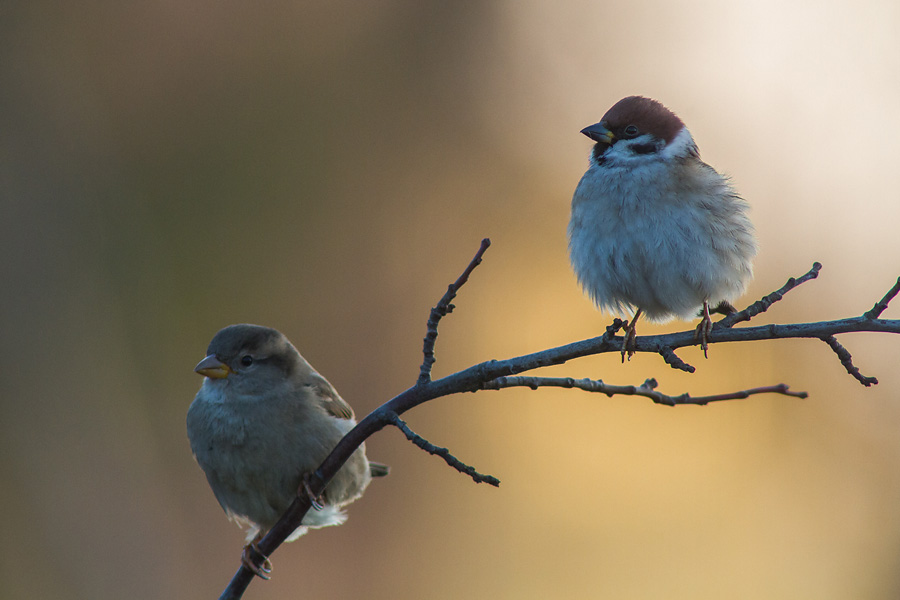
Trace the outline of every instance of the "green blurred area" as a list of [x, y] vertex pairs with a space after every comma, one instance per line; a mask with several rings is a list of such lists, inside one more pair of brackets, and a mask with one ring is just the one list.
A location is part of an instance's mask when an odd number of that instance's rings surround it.
[[[752, 206], [762, 248], [745, 305], [822, 260], [823, 275], [792, 293], [759, 322], [808, 321], [862, 314], [900, 275], [899, 203], [900, 8], [891, 2], [662, 4], [646, 2], [352, 3], [34, 3], [0, 6], [0, 500], [6, 516], [6, 542], [0, 550], [0, 598], [207, 598], [217, 596], [237, 566], [243, 534], [224, 518], [188, 448], [183, 417], [200, 381], [192, 371], [215, 331], [232, 322], [254, 322], [279, 328], [362, 415], [415, 382], [428, 311], [487, 236], [495, 242], [441, 326], [436, 375], [593, 336], [608, 323], [580, 292], [567, 264], [565, 231], [571, 194], [586, 165], [590, 142], [577, 133], [621, 97], [638, 92], [661, 99], [685, 119], [708, 162], [730, 174]], [[394, 466], [390, 478], [373, 483], [344, 526], [314, 532], [277, 552], [273, 582], [254, 582], [247, 598], [895, 598], [900, 592], [900, 405], [897, 338], [859, 333], [841, 338], [864, 373], [878, 376], [882, 384], [866, 390], [850, 379], [826, 345], [807, 340], [714, 346], [707, 361], [693, 348], [682, 353], [698, 373], [675, 373], [654, 356], [639, 356], [624, 366], [612, 355], [585, 359], [547, 372], [635, 385], [656, 376], [664, 393], [716, 393], [784, 382], [811, 393], [809, 400], [762, 396], [712, 407], [668, 409], [638, 399], [597, 397], [565, 390], [487, 392], [435, 401], [406, 415], [414, 430], [503, 482], [499, 490], [476, 485], [386, 430], [368, 442], [370, 457]]]

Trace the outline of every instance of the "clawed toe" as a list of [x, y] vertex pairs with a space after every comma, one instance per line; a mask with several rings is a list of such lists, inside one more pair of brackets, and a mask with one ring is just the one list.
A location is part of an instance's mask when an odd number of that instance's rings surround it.
[[248, 544], [244, 548], [241, 555], [241, 561], [243, 565], [257, 576], [265, 580], [269, 580], [273, 567], [271, 562], [267, 556], [262, 553], [258, 546], [258, 542], [262, 537], [262, 531]]
[[703, 351], [705, 358], [708, 358], [708, 337], [713, 325], [710, 315], [710, 309], [707, 301], [704, 301], [701, 320], [696, 329], [695, 334], [695, 340], [699, 340], [700, 346]]
[[642, 312], [640, 308], [639, 308], [632, 319], [624, 324], [624, 330], [625, 336], [624, 338], [621, 351], [621, 357], [622, 363], [625, 363], [626, 353], [629, 361], [635, 353], [636, 347], [636, 323]]
[[324, 499], [323, 495], [315, 495], [312, 491], [310, 484], [310, 474], [304, 474], [300, 488], [298, 491], [298, 496], [302, 493], [306, 495], [309, 498], [311, 505], [315, 510], [320, 511], [324, 508]]

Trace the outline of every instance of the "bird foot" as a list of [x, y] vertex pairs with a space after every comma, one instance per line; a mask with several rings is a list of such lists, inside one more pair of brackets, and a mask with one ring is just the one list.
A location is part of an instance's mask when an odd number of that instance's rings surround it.
[[639, 308], [632, 319], [624, 323], [624, 329], [625, 337], [623, 341], [621, 352], [621, 358], [623, 364], [625, 362], [626, 352], [629, 361], [635, 353], [636, 347], [636, 323], [642, 312]]
[[627, 358], [630, 362], [632, 356], [635, 354], [635, 350], [636, 328], [627, 323], [625, 327], [625, 335], [621, 351], [621, 360], [624, 364], [627, 353]]
[[310, 474], [303, 474], [301, 486], [298, 490], [298, 496], [304, 494], [310, 501], [311, 505], [315, 510], [320, 511], [324, 508], [324, 498], [323, 494], [317, 495], [313, 493], [310, 484]]
[[243, 565], [257, 576], [265, 580], [269, 580], [273, 565], [267, 556], [262, 553], [258, 546], [258, 542], [262, 539], [264, 533], [260, 532], [254, 538], [251, 542], [244, 547], [241, 556], [241, 561]]
[[708, 302], [704, 302], [701, 320], [696, 329], [695, 334], [695, 340], [699, 340], [702, 351], [703, 349], [704, 357], [708, 359], [708, 336], [712, 329], [713, 324], [710, 316], [710, 312]]

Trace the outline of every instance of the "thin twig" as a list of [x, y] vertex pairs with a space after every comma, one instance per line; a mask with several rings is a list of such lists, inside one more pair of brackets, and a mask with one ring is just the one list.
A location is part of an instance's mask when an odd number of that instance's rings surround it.
[[891, 301], [900, 291], [900, 277], [898, 277], [897, 281], [881, 300], [874, 305], [872, 309], [866, 312], [863, 316], [868, 319], [877, 319], [888, 306]]
[[858, 368], [854, 366], [850, 352], [840, 344], [834, 336], [829, 335], [821, 338], [837, 355], [842, 365], [846, 368], [847, 372], [863, 385], [867, 387], [878, 383], [877, 378], [865, 376], [861, 374]]
[[771, 393], [800, 398], [808, 397], [807, 392], [794, 392], [785, 384], [781, 384], [707, 396], [693, 397], [687, 393], [676, 396], [671, 396], [655, 391], [657, 384], [656, 379], [649, 379], [639, 386], [621, 386], [607, 384], [600, 380], [565, 378], [521, 376], [515, 377], [501, 377], [483, 384], [482, 389], [489, 390], [496, 390], [514, 387], [527, 387], [534, 390], [544, 387], [557, 387], [582, 390], [595, 393], [601, 393], [611, 397], [615, 395], [629, 395], [647, 397], [655, 403], [668, 406], [687, 405], [705, 405], [711, 402], [740, 399], [759, 394]]
[[472, 467], [464, 463], [451, 454], [447, 448], [437, 446], [431, 443], [411, 430], [405, 422], [397, 415], [393, 414], [391, 418], [391, 423], [401, 431], [409, 441], [430, 454], [438, 456], [444, 460], [447, 464], [460, 472], [469, 476], [477, 483], [487, 483], [499, 488], [500, 480], [490, 475], [481, 474]]
[[695, 373], [696, 368], [682, 360], [674, 351], [671, 347], [663, 345], [658, 350], [659, 353], [667, 364], [668, 364], [673, 368], [690, 373]]
[[491, 244], [490, 238], [483, 238], [479, 249], [464, 271], [456, 281], [448, 286], [448, 290], [435, 307], [431, 309], [427, 325], [426, 335], [423, 341], [423, 353], [424, 357], [417, 384], [422, 385], [430, 381], [432, 368], [435, 361], [434, 350], [438, 333], [438, 325], [441, 319], [452, 311], [454, 307], [451, 303], [458, 291], [467, 281], [470, 274], [482, 261], [482, 257]]
[[713, 329], [728, 328], [732, 327], [739, 322], [748, 321], [757, 315], [767, 310], [774, 303], [781, 300], [785, 294], [794, 288], [809, 280], [817, 278], [818, 274], [822, 267], [821, 263], [815, 262], [812, 267], [807, 273], [798, 278], [791, 277], [782, 288], [778, 289], [752, 304], [745, 309], [729, 315], [713, 324]]

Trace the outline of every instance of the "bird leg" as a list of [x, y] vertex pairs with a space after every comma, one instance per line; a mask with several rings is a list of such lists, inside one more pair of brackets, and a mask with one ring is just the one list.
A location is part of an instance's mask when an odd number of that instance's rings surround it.
[[256, 535], [243, 549], [241, 556], [241, 561], [243, 565], [257, 576], [265, 580], [269, 580], [273, 567], [271, 562], [267, 556], [262, 553], [258, 546], [258, 542], [263, 538], [264, 532], [260, 531]]
[[625, 337], [621, 351], [622, 362], [625, 363], [626, 352], [629, 361], [635, 352], [636, 323], [642, 313], [642, 309], [638, 308], [632, 319], [624, 324]]
[[708, 351], [708, 335], [712, 329], [712, 323], [710, 313], [709, 304], [707, 300], [704, 300], [701, 316], [702, 316], [701, 320], [697, 327], [695, 334], [695, 340], [699, 339], [701, 348], [704, 353], [704, 357], [708, 358], [707, 349]]
[[324, 507], [324, 494], [316, 495], [313, 493], [310, 485], [310, 474], [303, 474], [301, 485], [297, 492], [299, 497], [303, 493], [310, 501], [312, 508], [318, 511], [322, 510]]

